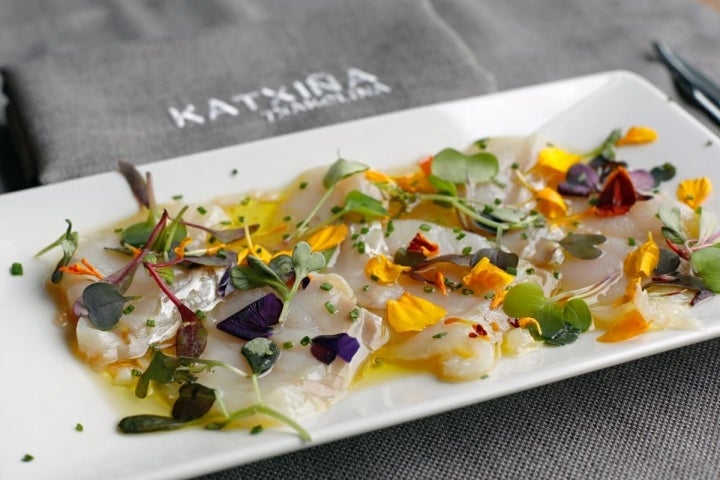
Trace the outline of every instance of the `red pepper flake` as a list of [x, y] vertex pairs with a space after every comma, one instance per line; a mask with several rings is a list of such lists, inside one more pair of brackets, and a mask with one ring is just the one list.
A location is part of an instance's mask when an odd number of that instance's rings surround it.
[[610, 174], [602, 190], [597, 199], [595, 206], [595, 211], [598, 216], [611, 216], [622, 215], [628, 212], [637, 200], [637, 194], [630, 176], [625, 168], [619, 167]]
[[422, 254], [423, 256], [428, 257], [439, 253], [439, 246], [436, 244], [430, 241], [420, 233], [417, 233], [408, 246], [407, 251], [409, 252]]

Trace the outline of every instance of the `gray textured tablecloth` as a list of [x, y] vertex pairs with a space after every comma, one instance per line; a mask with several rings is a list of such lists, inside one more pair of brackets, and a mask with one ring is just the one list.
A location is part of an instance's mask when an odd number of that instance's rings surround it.
[[[203, 479], [333, 478], [720, 478], [720, 431], [718, 413], [720, 385], [720, 341], [713, 340], [425, 419], [208, 475]], [[410, 95], [390, 108], [404, 108], [425, 100], [439, 101], [489, 90], [494, 85], [485, 73], [491, 72], [498, 90], [611, 69], [635, 70], [675, 98], [668, 73], [650, 57], [650, 40], [663, 39], [715, 79], [720, 81], [720, 13], [692, 0], [544, 0], [432, 0], [433, 9], [417, 5], [409, 16], [442, 38], [448, 63], [471, 73], [469, 78], [485, 79], [483, 85], [459, 82], [445, 94], [439, 84], [432, 95]], [[303, 17], [316, 28], [331, 17], [324, 1], [282, 2], [277, 0], [245, 2], [206, 0], [201, 4], [187, 1], [136, 2], [73, 0], [64, 1], [8, 0], [0, 4], [0, 63], [9, 77], [22, 80], [58, 58], [73, 58], [79, 68], [87, 68], [82, 59], [98, 61], [97, 53], [82, 54], [87, 47], [118, 49], [118, 42], [138, 42], [138, 49], [165, 48], [169, 41], [195, 52], [192, 37], [222, 36], [217, 29], [247, 28], [249, 32], [263, 24], [279, 29], [286, 23], [295, 42], [304, 42], [303, 26], [292, 20]], [[56, 158], [53, 152], [73, 152], [77, 145], [47, 145], [42, 126], [48, 119], [18, 105], [23, 131], [36, 146], [22, 145], [32, 163], [45, 147], [45, 162], [73, 162], [73, 156]], [[340, 43], [333, 51], [340, 66], [343, 55], [353, 56], [360, 45]], [[136, 145], [138, 151], [168, 155], [175, 152], [160, 146]], [[252, 80], [251, 86], [283, 84], [294, 78]], [[116, 144], [110, 139], [108, 153], [127, 148], [127, 138]], [[261, 132], [262, 136], [314, 125], [301, 122], [285, 130]], [[229, 129], [241, 139], [254, 138], [250, 132]], [[17, 97], [36, 102], [32, 89]], [[9, 153], [2, 153], [2, 165], [13, 164]], [[102, 114], [101, 95], [91, 107]], [[382, 25], [358, 26], [383, 33]], [[57, 73], [74, 79], [61, 65]], [[73, 175], [83, 173], [61, 163]], [[408, 68], [423, 69], [408, 59]], [[231, 77], [234, 83], [243, 78], [239, 73]], [[360, 108], [356, 115], [374, 113]], [[118, 90], [100, 92], [112, 97]], [[221, 91], [224, 84], [220, 75], [217, 85]], [[327, 117], [316, 124], [334, 121]], [[66, 85], [72, 95], [74, 85]]]

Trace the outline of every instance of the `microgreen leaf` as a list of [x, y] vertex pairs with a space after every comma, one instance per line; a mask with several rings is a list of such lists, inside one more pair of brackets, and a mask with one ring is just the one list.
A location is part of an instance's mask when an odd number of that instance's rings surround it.
[[178, 421], [187, 422], [200, 418], [206, 414], [212, 407], [216, 399], [216, 394], [215, 390], [198, 383], [184, 383], [179, 390], [179, 395], [172, 408], [172, 418]]
[[[579, 328], [565, 320], [569, 318], [573, 320], [577, 320], [582, 323], [583, 318], [576, 318], [577, 312], [584, 312], [577, 304], [566, 313], [566, 309], [553, 302], [549, 302], [536, 312], [534, 317], [538, 322], [541, 328], [539, 336], [546, 343], [552, 345], [563, 345], [574, 342], [578, 337], [581, 332]], [[587, 308], [584, 301], [580, 299], [574, 299], [578, 302], [581, 302]], [[589, 315], [589, 309], [586, 314]]]
[[665, 181], [668, 181], [675, 177], [676, 171], [675, 166], [669, 163], [665, 163], [659, 167], [653, 167], [650, 171], [651, 176], [653, 177], [656, 186]]
[[570, 232], [565, 238], [559, 241], [560, 245], [573, 256], [580, 259], [596, 259], [602, 255], [602, 251], [594, 245], [602, 244], [607, 240], [605, 236], [597, 234], [577, 234]]
[[312, 338], [310, 350], [313, 356], [318, 360], [326, 364], [332, 363], [338, 355], [348, 364], [359, 349], [359, 343], [357, 339], [344, 332], [341, 333], [332, 335], [322, 335]]
[[368, 166], [359, 162], [354, 162], [340, 158], [334, 162], [323, 177], [323, 186], [327, 189], [333, 187], [341, 180], [370, 169]]
[[272, 333], [272, 326], [278, 323], [283, 304], [281, 300], [273, 293], [270, 293], [251, 303], [244, 308], [218, 323], [217, 328], [236, 337], [246, 340], [251, 340], [258, 337], [263, 337], [268, 338]]
[[564, 305], [562, 313], [563, 320], [582, 332], [584, 332], [588, 330], [592, 323], [592, 317], [588, 305], [584, 300], [577, 298], [572, 298]]
[[79, 240], [79, 234], [72, 231], [72, 224], [70, 220], [66, 219], [68, 226], [67, 231], [55, 241], [38, 252], [35, 256], [38, 257], [52, 249], [59, 246], [63, 251], [63, 256], [58, 262], [51, 276], [51, 283], [57, 283], [61, 280], [63, 273], [60, 268], [69, 265], [77, 248]]
[[674, 252], [666, 248], [659, 248], [659, 257], [658, 264], [652, 274], [656, 276], [661, 275], [671, 274], [677, 271], [681, 262], [679, 256]]
[[537, 284], [533, 282], [525, 282], [514, 286], [508, 290], [502, 306], [503, 310], [508, 316], [517, 318], [534, 316], [532, 315], [542, 308], [548, 301], [541, 287]]
[[437, 189], [440, 194], [447, 195], [454, 197], [458, 195], [456, 184], [451, 181], [442, 178], [436, 175], [432, 174], [428, 176], [428, 181]]
[[246, 343], [241, 350], [241, 354], [245, 357], [254, 375], [260, 376], [270, 370], [279, 357], [280, 353], [279, 347], [271, 341], [262, 337], [258, 337]]
[[165, 384], [177, 381], [194, 381], [195, 377], [184, 367], [182, 361], [177, 358], [165, 355], [160, 351], [156, 351], [153, 356], [150, 363], [139, 379], [135, 389], [135, 395], [139, 398], [146, 398], [151, 380]]
[[320, 252], [312, 252], [310, 245], [306, 242], [298, 242], [292, 253], [292, 261], [296, 277], [296, 283], [300, 281], [312, 272], [319, 271], [326, 267], [326, 262], [325, 258]]
[[462, 184], [467, 183], [471, 185], [488, 182], [497, 175], [499, 168], [499, 164], [497, 159], [493, 154], [486, 152], [481, 152], [471, 156], [468, 156], [452, 148], [446, 148], [437, 153], [433, 158], [431, 166], [431, 174], [451, 183], [458, 184]]
[[343, 214], [354, 213], [361, 215], [369, 219], [386, 217], [389, 215], [388, 211], [384, 208], [382, 202], [357, 190], [353, 190], [348, 193], [345, 199], [345, 203], [343, 209]]
[[290, 290], [284, 281], [279, 277], [277, 273], [256, 256], [250, 254], [247, 258], [248, 266], [238, 266], [232, 269], [231, 274], [231, 281], [234, 287], [240, 290], [249, 290], [265, 286], [270, 286], [280, 297], [285, 302], [290, 294]]
[[142, 207], [151, 208], [151, 192], [149, 192], [149, 186], [146, 178], [139, 172], [135, 166], [127, 162], [120, 161], [118, 167], [119, 172], [123, 175], [135, 198]]
[[123, 433], [135, 434], [136, 433], [146, 433], [160, 431], [175, 430], [185, 426], [184, 422], [176, 420], [172, 417], [144, 414], [125, 417], [119, 422], [118, 429]]
[[692, 252], [690, 259], [692, 267], [696, 274], [711, 291], [716, 292], [720, 292], [720, 246], [715, 245]]
[[83, 290], [82, 297], [82, 302], [88, 313], [89, 319], [96, 328], [106, 331], [115, 327], [123, 313], [125, 303], [130, 299], [122, 295], [115, 286], [105, 282], [97, 282], [89, 285]]

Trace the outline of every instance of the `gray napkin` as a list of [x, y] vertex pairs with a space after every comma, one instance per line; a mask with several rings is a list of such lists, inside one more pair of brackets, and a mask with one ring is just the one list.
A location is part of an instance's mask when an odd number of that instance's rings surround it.
[[29, 170], [35, 166], [41, 184], [113, 169], [119, 160], [144, 163], [380, 113], [484, 93], [494, 89], [493, 78], [479, 66], [474, 56], [426, 2], [373, 0], [296, 8], [289, 19], [287, 13], [238, 27], [219, 28], [189, 37], [108, 45], [42, 57], [3, 69], [4, 89], [8, 99], [7, 122]]

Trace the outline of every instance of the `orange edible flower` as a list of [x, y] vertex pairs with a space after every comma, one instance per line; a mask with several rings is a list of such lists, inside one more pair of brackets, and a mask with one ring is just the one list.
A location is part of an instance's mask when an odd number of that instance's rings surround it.
[[415, 192], [424, 193], [434, 192], [435, 188], [429, 181], [427, 175], [422, 171], [416, 171], [415, 173], [393, 178], [399, 187], [408, 192], [415, 193]]
[[539, 152], [535, 167], [540, 175], [546, 178], [546, 180], [552, 183], [558, 183], [564, 179], [569, 168], [576, 163], [580, 162], [582, 158], [580, 155], [572, 153], [557, 147], [546, 147]]
[[185, 252], [186, 247], [191, 243], [192, 243], [192, 239], [189, 237], [185, 237], [173, 250], [178, 260], [184, 258]]
[[307, 242], [311, 247], [312, 251], [325, 251], [338, 245], [347, 238], [348, 228], [345, 224], [338, 224], [325, 227], [308, 237]]
[[409, 252], [422, 254], [423, 256], [427, 257], [435, 255], [439, 252], [439, 246], [436, 244], [428, 240], [425, 236], [420, 233], [417, 233], [408, 245], [407, 250]]
[[447, 296], [447, 287], [445, 283], [445, 277], [443, 273], [439, 271], [437, 273], [436, 271], [434, 282], [436, 286], [440, 290], [443, 295]]
[[712, 185], [709, 178], [703, 176], [698, 178], [683, 180], [678, 186], [676, 193], [679, 200], [687, 205], [694, 210], [698, 208], [710, 195], [712, 191]]
[[481, 293], [491, 291], [495, 293], [495, 298], [492, 304], [498, 306], [504, 297], [504, 288], [513, 281], [514, 277], [500, 268], [492, 264], [487, 257], [483, 257], [480, 261], [475, 264], [470, 272], [463, 277], [463, 283], [468, 286], [480, 290]]
[[616, 146], [622, 146], [644, 144], [654, 142], [658, 137], [657, 132], [651, 128], [643, 126], [631, 126], [624, 136], [616, 141]]
[[72, 265], [64, 266], [60, 267], [59, 270], [70, 274], [83, 275], [91, 275], [101, 280], [105, 277], [85, 258], [82, 258], [80, 263], [76, 263]]
[[624, 301], [628, 301], [633, 300], [637, 291], [637, 287], [643, 278], [651, 275], [653, 271], [658, 265], [660, 254], [659, 248], [652, 238], [652, 234], [648, 232], [648, 240], [635, 250], [629, 253], [624, 260], [623, 271], [628, 279], [628, 284]]
[[411, 269], [409, 267], [396, 264], [385, 256], [383, 255], [377, 255], [369, 259], [365, 266], [365, 274], [381, 284], [387, 285], [396, 283], [402, 273]]
[[598, 341], [608, 343], [620, 342], [634, 337], [641, 334], [649, 329], [650, 324], [637, 309], [634, 308], [611, 324], [607, 331], [597, 338]]
[[562, 196], [555, 190], [549, 187], [546, 187], [535, 193], [536, 201], [536, 209], [548, 219], [556, 219], [565, 216], [567, 213], [568, 208]]
[[387, 320], [391, 327], [398, 333], [409, 332], [418, 332], [440, 321], [447, 313], [445, 309], [431, 302], [404, 292], [400, 298], [396, 300], [389, 300], [387, 303]]
[[421, 170], [426, 176], [430, 176], [431, 172], [433, 156], [428, 156], [424, 158], [419, 162], [419, 166]]

